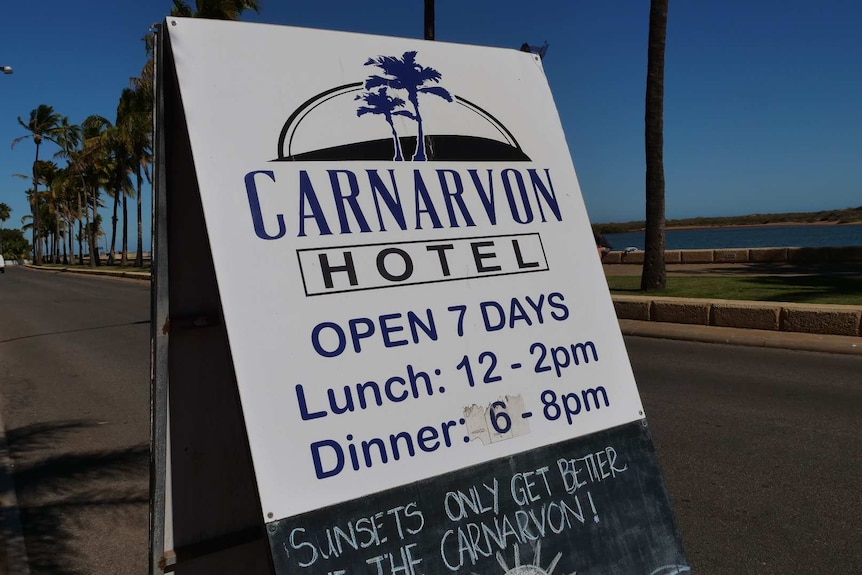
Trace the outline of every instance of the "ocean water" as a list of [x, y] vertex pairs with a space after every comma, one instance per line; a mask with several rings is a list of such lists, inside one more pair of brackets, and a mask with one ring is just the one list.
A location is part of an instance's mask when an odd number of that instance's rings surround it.
[[[666, 231], [666, 249], [714, 249], [737, 248], [778, 247], [821, 247], [862, 246], [862, 225], [810, 225], [808, 226], [776, 226], [671, 230]], [[630, 233], [606, 234], [606, 237], [617, 250], [633, 247], [644, 250], [644, 232], [628, 232]]]

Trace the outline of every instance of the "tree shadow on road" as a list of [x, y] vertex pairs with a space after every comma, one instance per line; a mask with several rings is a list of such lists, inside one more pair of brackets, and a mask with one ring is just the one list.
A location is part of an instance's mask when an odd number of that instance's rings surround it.
[[[149, 500], [145, 483], [148, 476], [149, 450], [146, 444], [115, 450], [94, 450], [60, 453], [56, 444], [66, 443], [67, 436], [98, 424], [90, 421], [64, 421], [35, 424], [6, 431], [6, 442], [14, 467], [10, 472], [0, 469], [0, 475], [8, 474], [1, 483], [3, 503], [2, 539], [6, 542], [20, 540], [22, 526], [27, 549], [17, 545], [6, 545], [10, 562], [22, 561], [25, 552], [32, 574], [72, 575], [97, 572], [95, 566], [81, 567], [83, 559], [73, 544], [72, 528], [85, 526], [97, 514], [100, 521], [108, 520], [113, 525], [121, 526], [127, 524], [130, 515], [139, 516]], [[17, 492], [18, 510], [9, 507], [10, 495]]]

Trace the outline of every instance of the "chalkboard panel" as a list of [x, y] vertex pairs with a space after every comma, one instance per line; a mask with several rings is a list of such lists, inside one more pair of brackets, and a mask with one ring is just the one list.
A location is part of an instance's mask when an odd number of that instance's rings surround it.
[[[553, 445], [474, 466], [301, 515], [268, 523], [267, 528], [277, 575], [301, 572], [311, 574], [425, 575], [455, 573], [486, 575], [552, 575], [623, 574], [670, 575], [690, 572], [645, 419]], [[285, 489], [290, 489], [290, 479], [285, 477]]]

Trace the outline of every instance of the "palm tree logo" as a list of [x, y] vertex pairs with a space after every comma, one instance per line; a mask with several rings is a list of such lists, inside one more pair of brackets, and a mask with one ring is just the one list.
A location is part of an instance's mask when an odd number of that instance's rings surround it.
[[405, 116], [415, 120], [414, 115], [407, 110], [401, 109], [406, 102], [402, 99], [388, 95], [386, 87], [382, 87], [378, 90], [361, 93], [354, 98], [357, 100], [362, 100], [366, 104], [357, 108], [357, 116], [361, 116], [365, 114], [383, 115], [390, 127], [393, 139], [394, 149], [395, 150], [394, 161], [403, 161], [403, 154], [401, 144], [392, 118], [396, 115]]
[[[381, 88], [380, 94], [386, 99], [386, 89], [406, 91], [407, 99], [413, 107], [412, 111], [397, 109], [405, 103], [401, 98], [392, 98], [392, 102], [398, 101], [402, 104], [395, 105], [390, 112], [372, 111], [371, 106], [368, 112], [384, 115], [392, 128], [397, 160], [400, 153], [400, 143], [391, 119], [392, 115], [402, 115], [415, 121], [418, 127], [417, 146], [412, 161], [427, 161], [424, 126], [419, 104], [419, 94], [430, 94], [450, 102], [454, 101], [452, 96], [443, 86], [429, 85], [425, 84], [441, 82], [442, 74], [434, 68], [423, 66], [416, 61], [417, 51], [406, 51], [401, 57], [389, 56], [381, 56], [370, 58], [365, 62], [365, 66], [374, 66], [380, 69], [383, 75], [371, 75], [365, 80], [364, 87], [370, 95], [374, 89]], [[358, 98], [370, 103], [365, 93]], [[389, 101], [380, 101], [382, 105], [389, 106]], [[361, 106], [356, 114], [360, 115], [364, 113]]]

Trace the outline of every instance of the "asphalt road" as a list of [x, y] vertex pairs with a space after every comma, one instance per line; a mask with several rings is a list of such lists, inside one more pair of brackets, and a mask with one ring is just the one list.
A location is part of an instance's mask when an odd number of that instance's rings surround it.
[[[694, 573], [723, 575], [796, 573], [815, 574], [858, 573], [862, 556], [862, 357], [627, 337], [630, 355]], [[148, 337], [149, 283], [34, 271], [11, 267], [0, 279], [0, 394], [32, 573], [145, 574], [147, 541]]]
[[9, 266], [0, 279], [0, 397], [7, 438], [15, 468], [14, 478], [32, 573], [71, 574], [143, 574], [147, 573], [149, 397], [149, 283], [28, 270]]

